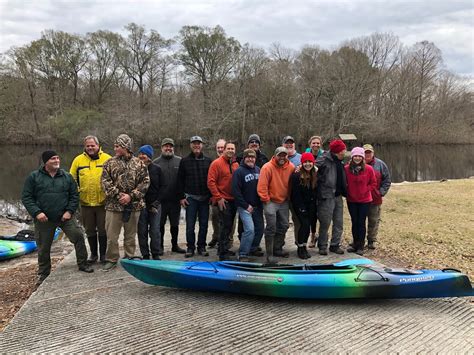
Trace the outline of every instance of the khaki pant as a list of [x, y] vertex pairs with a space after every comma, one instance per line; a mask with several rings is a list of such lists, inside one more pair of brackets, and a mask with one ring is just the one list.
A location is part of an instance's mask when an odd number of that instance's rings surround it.
[[135, 253], [136, 243], [137, 226], [140, 213], [140, 211], [132, 212], [129, 221], [125, 223], [122, 220], [122, 212], [106, 211], [105, 225], [107, 236], [107, 242], [106, 261], [113, 262], [117, 262], [120, 257], [118, 241], [121, 229], [124, 228], [124, 257], [133, 257]]
[[368, 242], [376, 242], [380, 220], [381, 210], [381, 205], [370, 205], [369, 207], [368, 218], [368, 223], [367, 238]]

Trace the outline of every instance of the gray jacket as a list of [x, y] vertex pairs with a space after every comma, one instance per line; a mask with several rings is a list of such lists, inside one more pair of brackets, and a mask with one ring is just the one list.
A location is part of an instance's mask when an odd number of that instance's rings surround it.
[[163, 192], [162, 202], [178, 201], [179, 199], [177, 188], [178, 178], [178, 171], [181, 159], [181, 157], [174, 155], [170, 158], [165, 157], [161, 156], [154, 160], [153, 163], [157, 164], [162, 169], [163, 186], [164, 194]]
[[[316, 164], [318, 168], [318, 198], [321, 199], [333, 198], [335, 197], [337, 181], [337, 166], [332, 154], [328, 151], [317, 159]], [[346, 197], [346, 178], [345, 174], [344, 167], [342, 167], [342, 180], [343, 186], [342, 195]]]

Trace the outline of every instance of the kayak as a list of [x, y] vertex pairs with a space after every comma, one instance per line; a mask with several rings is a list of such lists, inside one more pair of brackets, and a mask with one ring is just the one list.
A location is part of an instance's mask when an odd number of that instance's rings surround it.
[[[34, 239], [34, 232], [27, 233], [24, 231], [20, 231], [17, 235], [13, 236], [0, 236], [0, 261], [15, 258], [33, 252], [38, 248]], [[58, 239], [62, 232], [60, 228], [55, 229], [54, 241]]]
[[474, 296], [473, 290], [468, 277], [457, 270], [452, 269], [436, 270], [425, 270], [395, 269], [377, 265], [369, 259], [351, 259], [332, 264], [267, 265], [263, 264], [226, 261], [220, 262], [207, 262], [152, 260], [122, 259], [121, 263], [124, 269], [138, 279], [148, 284], [205, 291], [222, 292], [286, 298], [316, 299], [389, 298], [429, 298]]

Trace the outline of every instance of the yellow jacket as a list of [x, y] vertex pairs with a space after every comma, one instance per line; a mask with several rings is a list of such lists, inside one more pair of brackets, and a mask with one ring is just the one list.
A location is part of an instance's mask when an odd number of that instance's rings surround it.
[[112, 157], [109, 154], [105, 153], [100, 149], [98, 154], [99, 158], [94, 160], [88, 155], [85, 152], [77, 156], [73, 161], [70, 169], [70, 173], [75, 180], [78, 186], [80, 201], [81, 205], [86, 206], [99, 206], [104, 205], [105, 199], [105, 195], [101, 187], [101, 177], [104, 163]]

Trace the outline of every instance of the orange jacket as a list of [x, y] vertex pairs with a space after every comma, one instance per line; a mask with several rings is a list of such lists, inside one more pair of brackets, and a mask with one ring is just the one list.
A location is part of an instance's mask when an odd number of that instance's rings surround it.
[[290, 178], [295, 169], [294, 165], [288, 161], [282, 166], [279, 167], [274, 156], [270, 161], [264, 165], [261, 169], [257, 187], [257, 191], [260, 198], [264, 203], [271, 201], [278, 203], [282, 203], [290, 198]]
[[211, 200], [213, 204], [222, 198], [229, 201], [233, 201], [234, 199], [232, 192], [232, 177], [233, 173], [240, 165], [235, 161], [229, 162], [228, 158], [223, 155], [211, 162], [208, 173], [207, 184], [212, 196]]

